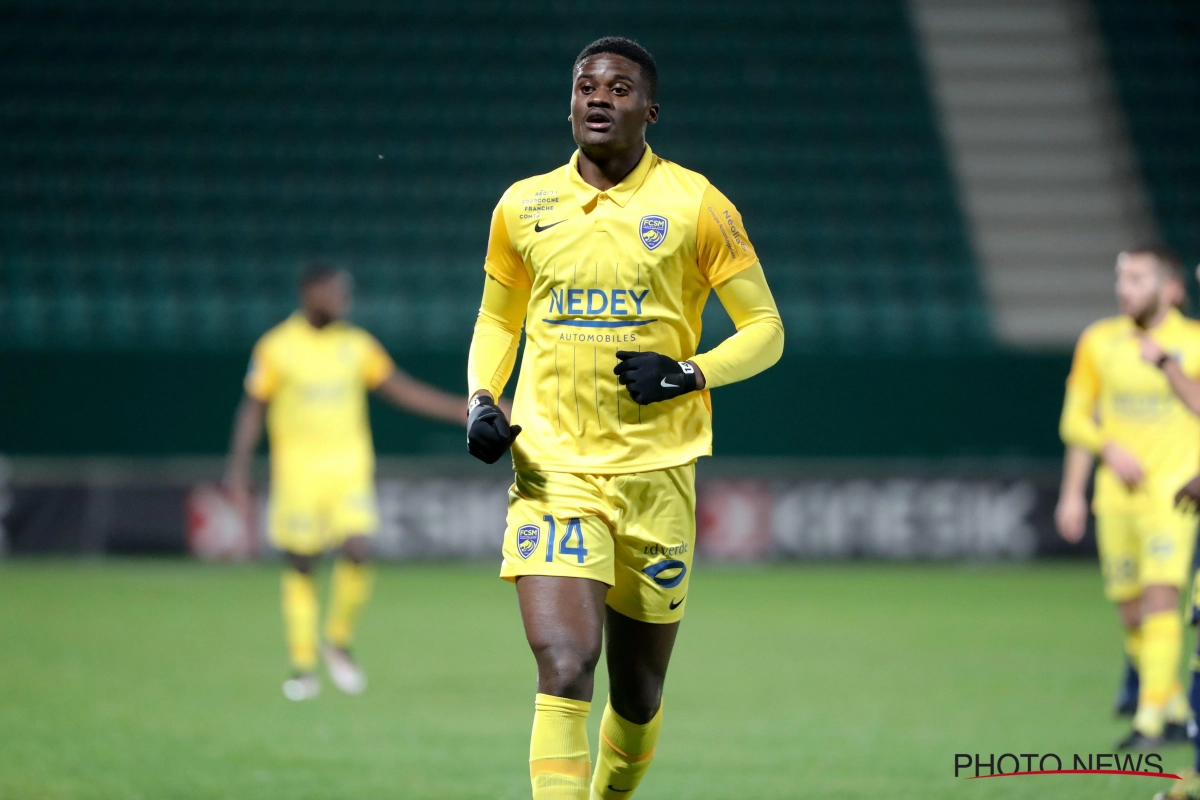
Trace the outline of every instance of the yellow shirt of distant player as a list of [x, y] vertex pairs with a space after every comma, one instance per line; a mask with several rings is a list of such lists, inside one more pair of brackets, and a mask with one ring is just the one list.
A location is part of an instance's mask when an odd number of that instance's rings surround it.
[[[1170, 502], [1175, 492], [1200, 469], [1200, 420], [1179, 401], [1160, 369], [1140, 359], [1139, 331], [1130, 317], [1114, 317], [1095, 322], [1080, 337], [1068, 382], [1068, 394], [1062, 422], [1063, 439], [1097, 452], [1105, 442], [1114, 441], [1138, 457], [1146, 476], [1142, 485], [1130, 491], [1105, 465], [1097, 470], [1093, 506], [1098, 513], [1135, 513]], [[1184, 372], [1192, 377], [1200, 376], [1200, 324], [1172, 310], [1163, 322], [1148, 334], [1179, 362]]]
[[681, 361], [695, 357], [701, 333], [701, 314], [712, 287], [758, 262], [735, 206], [702, 176], [654, 155], [648, 146], [637, 167], [616, 186], [603, 192], [588, 184], [577, 173], [577, 154], [563, 168], [513, 184], [494, 211], [485, 270], [507, 286], [531, 286], [531, 297], [525, 325], [526, 338], [512, 420], [524, 428], [513, 448], [514, 466], [521, 469], [610, 474], [664, 469], [711, 453], [711, 407], [705, 391], [646, 406], [637, 406], [613, 373], [617, 350], [659, 352]]
[[392, 374], [395, 365], [381, 345], [368, 333], [352, 325], [338, 321], [318, 330], [296, 313], [264, 335], [255, 346], [244, 386], [249, 395], [268, 404], [268, 427], [272, 469], [276, 477], [322, 470], [361, 474], [372, 471], [374, 459], [367, 405], [367, 391], [378, 386]]

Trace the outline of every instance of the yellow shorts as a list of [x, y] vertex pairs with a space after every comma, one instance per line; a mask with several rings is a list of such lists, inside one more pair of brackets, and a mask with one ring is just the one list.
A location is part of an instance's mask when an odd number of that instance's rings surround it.
[[349, 474], [327, 473], [323, 472], [274, 478], [271, 485], [268, 516], [271, 543], [278, 549], [301, 555], [316, 555], [326, 549], [340, 546], [349, 536], [374, 534], [378, 526], [378, 512], [373, 476], [355, 471]]
[[1196, 535], [1197, 521], [1195, 516], [1168, 509], [1132, 514], [1097, 514], [1097, 541], [1107, 598], [1114, 602], [1125, 602], [1137, 598], [1145, 585], [1185, 586], [1192, 570], [1192, 558]]
[[657, 471], [619, 475], [595, 475], [517, 470], [510, 497], [500, 577], [513, 581], [525, 575], [584, 577], [610, 585], [606, 604], [620, 614], [648, 623], [671, 623], [683, 618], [690, 577], [695, 539], [695, 465], [689, 464]]

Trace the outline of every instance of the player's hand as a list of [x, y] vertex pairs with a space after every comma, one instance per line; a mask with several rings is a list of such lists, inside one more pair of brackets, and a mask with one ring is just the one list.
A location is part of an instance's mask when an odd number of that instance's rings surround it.
[[1194, 513], [1200, 509], [1200, 475], [1197, 475], [1179, 489], [1174, 498], [1174, 502], [1176, 507], [1182, 510]]
[[467, 438], [468, 452], [475, 457], [489, 464], [495, 463], [506, 453], [521, 430], [520, 426], [510, 426], [508, 420], [489, 395], [480, 395], [471, 400], [468, 407]]
[[1061, 495], [1055, 510], [1055, 522], [1057, 530], [1064, 540], [1073, 544], [1077, 543], [1083, 538], [1086, 528], [1088, 513], [1086, 497], [1080, 493], [1071, 492]]
[[1151, 337], [1147, 335], [1140, 336], [1140, 355], [1143, 361], [1152, 365], [1157, 366], [1166, 354], [1162, 347]]
[[674, 398], [695, 390], [697, 386], [695, 366], [688, 362], [679, 362], [667, 356], [651, 352], [617, 351], [616, 356], [620, 361], [614, 368], [614, 372], [618, 377], [619, 383], [626, 386], [633, 400], [641, 406]]
[[1144, 478], [1144, 472], [1140, 463], [1135, 456], [1116, 443], [1110, 442], [1105, 444], [1101, 451], [1101, 456], [1104, 462], [1128, 488], [1132, 489], [1141, 484]]
[[230, 503], [239, 514], [245, 515], [249, 513], [252, 500], [252, 484], [247, 474], [234, 473], [226, 476], [224, 483], [225, 489]]

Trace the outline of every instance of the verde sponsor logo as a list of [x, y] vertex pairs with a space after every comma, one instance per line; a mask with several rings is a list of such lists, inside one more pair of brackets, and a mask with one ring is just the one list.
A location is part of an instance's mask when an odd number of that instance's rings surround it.
[[686, 542], [680, 542], [679, 544], [670, 546], [657, 543], [646, 546], [643, 551], [645, 555], [652, 555], [673, 556], [689, 552], [689, 544]]

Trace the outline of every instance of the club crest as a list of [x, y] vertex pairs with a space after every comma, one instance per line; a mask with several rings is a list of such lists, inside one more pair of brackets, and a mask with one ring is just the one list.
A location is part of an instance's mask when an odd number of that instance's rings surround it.
[[523, 525], [517, 529], [517, 550], [523, 559], [528, 559], [531, 554], [535, 551], [540, 540], [540, 530], [539, 526], [533, 525]]
[[665, 240], [669, 223], [664, 217], [657, 215], [649, 215], [643, 217], [640, 222], [640, 235], [644, 245], [650, 250], [656, 250]]

